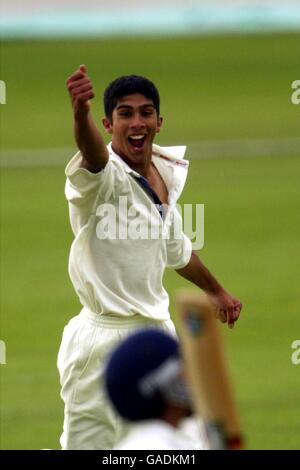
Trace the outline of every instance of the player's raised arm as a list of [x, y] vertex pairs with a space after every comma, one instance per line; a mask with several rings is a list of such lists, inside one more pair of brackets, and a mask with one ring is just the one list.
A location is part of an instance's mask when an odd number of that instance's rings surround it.
[[239, 317], [242, 306], [241, 302], [230, 294], [224, 289], [200, 260], [196, 252], [193, 251], [189, 263], [183, 268], [176, 270], [181, 276], [193, 283], [205, 291], [210, 297], [217, 308], [218, 317], [223, 323], [227, 323], [230, 328], [232, 328]]
[[83, 157], [81, 166], [95, 173], [104, 168], [108, 160], [109, 156], [107, 148], [103, 139], [92, 117], [91, 113], [89, 100], [94, 97], [94, 93], [92, 83], [87, 74], [86, 65], [80, 65], [79, 69], [74, 72], [68, 79], [66, 83], [70, 95], [73, 111], [74, 123], [75, 139]]

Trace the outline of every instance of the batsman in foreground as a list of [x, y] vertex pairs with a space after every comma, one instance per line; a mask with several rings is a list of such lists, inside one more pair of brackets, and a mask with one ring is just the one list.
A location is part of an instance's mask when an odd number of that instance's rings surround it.
[[196, 253], [192, 251], [192, 244], [182, 231], [177, 230], [182, 220], [175, 206], [185, 184], [189, 162], [183, 159], [182, 148], [175, 147], [166, 149], [153, 144], [154, 138], [161, 128], [160, 101], [158, 90], [150, 80], [139, 76], [123, 76], [113, 81], [104, 91], [104, 104], [105, 116], [102, 121], [105, 132], [111, 135], [111, 142], [107, 147], [91, 115], [90, 101], [95, 95], [85, 66], [81, 65], [66, 82], [71, 99], [76, 142], [79, 150], [66, 167], [66, 195], [69, 205], [70, 219], [75, 238], [70, 251], [69, 272], [73, 285], [83, 307], [79, 315], [73, 318], [65, 328], [58, 358], [58, 365], [62, 387], [61, 394], [65, 404], [64, 428], [60, 443], [63, 449], [111, 449], [124, 433], [124, 425], [107, 402], [103, 388], [103, 362], [109, 350], [125, 336], [137, 328], [149, 325], [175, 334], [175, 329], [170, 317], [168, 296], [162, 284], [165, 267], [170, 267], [205, 291], [215, 303], [220, 320], [232, 327], [240, 315], [241, 303], [226, 291], [202, 263]]
[[116, 447], [123, 450], [194, 449], [194, 443], [180, 432], [180, 424], [189, 416], [196, 413], [201, 421], [205, 431], [201, 437], [205, 449], [222, 450], [239, 450], [243, 448], [243, 442], [238, 414], [221, 334], [215, 316], [215, 306], [206, 295], [188, 291], [183, 291], [177, 295], [176, 309], [180, 326], [181, 348], [177, 340], [164, 332], [149, 328], [140, 330], [130, 335], [114, 348], [107, 361], [104, 376], [105, 387], [109, 398], [119, 415], [129, 422], [137, 424]]
[[118, 414], [128, 421], [135, 424], [126, 437], [115, 447], [120, 450], [163, 450], [194, 449], [192, 441], [179, 431], [181, 423], [192, 414], [192, 405], [189, 392], [189, 388], [184, 378], [183, 365], [178, 340], [161, 330], [152, 328], [143, 328], [129, 335], [114, 348], [107, 361], [104, 373], [104, 383], [107, 394]]

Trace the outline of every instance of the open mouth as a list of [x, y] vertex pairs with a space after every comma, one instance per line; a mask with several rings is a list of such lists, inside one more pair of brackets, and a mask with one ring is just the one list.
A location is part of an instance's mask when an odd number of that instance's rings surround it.
[[140, 149], [142, 148], [146, 138], [146, 135], [131, 135], [133, 136], [129, 136], [128, 139], [131, 145], [134, 147], [138, 149]]

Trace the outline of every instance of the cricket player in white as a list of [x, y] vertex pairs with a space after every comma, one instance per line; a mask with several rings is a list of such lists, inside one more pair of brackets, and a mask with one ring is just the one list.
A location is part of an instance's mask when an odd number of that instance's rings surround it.
[[137, 76], [121, 77], [110, 84], [104, 94], [105, 117], [103, 121], [104, 128], [112, 137], [110, 146], [106, 145], [92, 118], [89, 101], [94, 95], [91, 81], [87, 75], [86, 68], [83, 64], [67, 81], [73, 109], [75, 136], [79, 151], [67, 166], [66, 196], [69, 203], [71, 225], [75, 236], [70, 255], [69, 271], [72, 282], [83, 306], [82, 310], [65, 328], [58, 359], [62, 390], [61, 395], [65, 403], [64, 430], [61, 439], [62, 449], [108, 449], [113, 447], [124, 434], [124, 424], [109, 405], [103, 390], [103, 364], [109, 350], [133, 329], [150, 325], [175, 334], [175, 329], [170, 317], [168, 296], [162, 284], [165, 267], [171, 267], [211, 295], [219, 309], [220, 320], [232, 327], [240, 315], [241, 303], [224, 290], [192, 250], [191, 242], [178, 227], [182, 222], [175, 205], [186, 180], [188, 164], [183, 158], [184, 148], [161, 148], [152, 143], [162, 124], [159, 109], [159, 97], [157, 89], [149, 80]]

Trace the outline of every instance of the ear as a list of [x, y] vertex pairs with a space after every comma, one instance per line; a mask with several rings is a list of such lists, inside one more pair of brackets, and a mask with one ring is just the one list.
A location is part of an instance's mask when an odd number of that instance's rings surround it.
[[106, 117], [102, 119], [102, 123], [106, 132], [110, 134], [114, 133], [113, 132], [113, 127], [110, 119]]
[[161, 117], [160, 116], [157, 120], [156, 133], [159, 133], [161, 129], [163, 122], [163, 118]]

